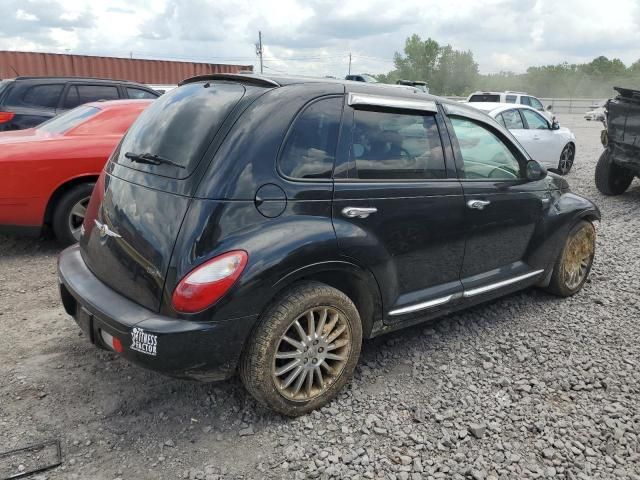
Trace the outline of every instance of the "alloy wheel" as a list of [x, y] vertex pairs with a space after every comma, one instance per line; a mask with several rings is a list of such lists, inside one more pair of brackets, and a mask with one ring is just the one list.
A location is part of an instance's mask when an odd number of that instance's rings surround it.
[[595, 251], [595, 231], [590, 224], [586, 224], [571, 237], [568, 241], [563, 261], [563, 279], [567, 288], [574, 290], [584, 281], [588, 273]]
[[560, 157], [559, 166], [560, 171], [563, 175], [568, 173], [571, 169], [573, 164], [574, 158], [574, 150], [571, 145], [567, 145], [563, 150]]
[[337, 309], [325, 305], [309, 309], [293, 321], [281, 337], [277, 346], [272, 368], [272, 378], [281, 396], [291, 401], [307, 401], [324, 394], [342, 373], [349, 358], [352, 340], [352, 332], [345, 315]]
[[81, 228], [85, 218], [86, 212], [90, 198], [89, 196], [79, 200], [71, 209], [68, 218], [68, 224], [69, 230], [72, 234], [76, 241], [79, 241], [80, 239]]

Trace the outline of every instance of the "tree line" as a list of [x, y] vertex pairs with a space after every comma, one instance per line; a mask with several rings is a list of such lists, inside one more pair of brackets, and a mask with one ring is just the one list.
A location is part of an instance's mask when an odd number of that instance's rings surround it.
[[476, 90], [493, 91], [503, 91], [507, 90], [524, 91], [539, 97], [610, 97], [615, 93], [611, 88], [618, 86], [640, 89], [640, 59], [628, 67], [619, 59], [600, 56], [588, 63], [580, 64], [570, 64], [566, 62], [555, 65], [529, 67], [524, 74], [506, 71], [495, 74], [480, 74], [478, 66], [470, 50], [463, 51], [453, 49], [451, 45], [441, 45], [431, 37], [424, 40], [416, 33], [406, 39], [404, 50], [394, 54], [394, 69], [386, 74], [375, 75], [378, 80], [384, 83], [395, 83], [400, 79], [426, 81], [432, 94], [450, 96], [465, 96]]

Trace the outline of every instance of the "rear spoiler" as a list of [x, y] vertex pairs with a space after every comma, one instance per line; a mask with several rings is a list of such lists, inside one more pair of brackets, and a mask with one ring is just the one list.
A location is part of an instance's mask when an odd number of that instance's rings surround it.
[[631, 89], [620, 87], [614, 87], [614, 90], [618, 92], [620, 97], [626, 100], [634, 101], [640, 103], [640, 91], [638, 90]]
[[281, 85], [272, 79], [262, 76], [254, 74], [246, 74], [240, 73], [236, 74], [230, 73], [221, 73], [217, 74], [209, 74], [196, 76], [188, 78], [179, 83], [178, 87], [186, 84], [204, 81], [217, 81], [215, 80], [231, 81], [239, 83], [265, 87], [280, 87]]

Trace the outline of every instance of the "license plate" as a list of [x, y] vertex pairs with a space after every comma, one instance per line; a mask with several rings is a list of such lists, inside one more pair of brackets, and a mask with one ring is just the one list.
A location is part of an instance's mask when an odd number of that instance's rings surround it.
[[94, 343], [93, 337], [92, 324], [92, 315], [88, 311], [81, 307], [78, 310], [76, 317], [76, 321], [80, 327], [91, 343]]

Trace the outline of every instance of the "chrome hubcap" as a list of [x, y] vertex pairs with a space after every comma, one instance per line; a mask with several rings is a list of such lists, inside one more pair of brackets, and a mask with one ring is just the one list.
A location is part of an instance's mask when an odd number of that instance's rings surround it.
[[290, 401], [307, 401], [323, 394], [335, 381], [343, 371], [350, 354], [352, 337], [350, 327], [343, 313], [331, 307], [322, 306], [309, 309], [292, 322], [278, 343], [272, 369], [272, 377], [281, 395]]
[[569, 239], [563, 262], [564, 280], [566, 287], [572, 290], [578, 287], [585, 279], [594, 255], [595, 247], [595, 231], [591, 225], [586, 225], [577, 232], [573, 237]]
[[81, 227], [86, 216], [86, 212], [90, 197], [85, 197], [76, 203], [71, 210], [68, 219], [68, 225], [71, 232], [76, 241], [80, 240]]

